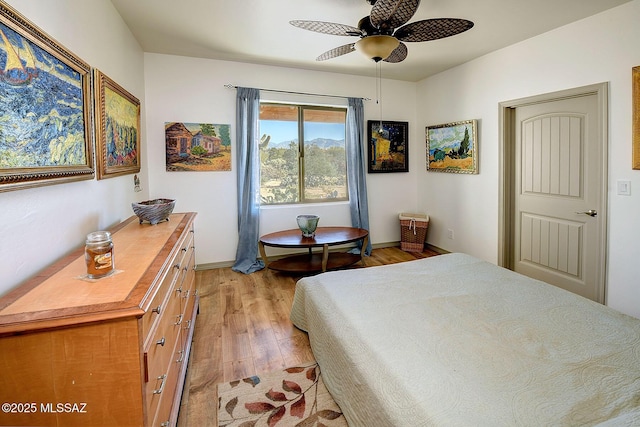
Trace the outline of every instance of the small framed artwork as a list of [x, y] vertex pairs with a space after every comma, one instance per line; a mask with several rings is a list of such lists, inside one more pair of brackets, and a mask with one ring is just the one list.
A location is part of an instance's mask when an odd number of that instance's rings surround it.
[[140, 172], [140, 101], [103, 73], [96, 69], [94, 73], [94, 91], [96, 119], [96, 154], [98, 179], [102, 179]]
[[375, 173], [404, 172], [409, 172], [408, 163], [409, 159], [408, 122], [384, 121], [368, 120], [367, 125], [368, 149], [368, 173]]
[[640, 66], [637, 66], [632, 69], [632, 86], [633, 96], [632, 94], [633, 104], [632, 111], [633, 117], [633, 132], [633, 169], [640, 170]]
[[477, 128], [477, 120], [463, 121], [426, 127], [427, 170], [431, 171], [474, 174], [478, 174], [478, 151]]
[[166, 171], [231, 171], [231, 147], [230, 124], [187, 123], [183, 122], [166, 122], [165, 129]]
[[6, 191], [94, 178], [91, 112], [90, 66], [58, 43], [4, 2], [0, 2], [0, 62], [3, 66], [0, 73], [0, 191]]

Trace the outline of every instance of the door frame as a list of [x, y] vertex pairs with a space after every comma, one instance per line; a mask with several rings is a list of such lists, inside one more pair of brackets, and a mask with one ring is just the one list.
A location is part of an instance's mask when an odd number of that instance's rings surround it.
[[599, 232], [600, 245], [597, 257], [598, 302], [606, 305], [606, 275], [608, 244], [607, 234], [608, 230], [608, 119], [609, 110], [608, 103], [608, 82], [596, 84], [502, 102], [499, 103], [499, 205], [498, 248], [498, 265], [513, 270], [514, 262], [515, 185], [515, 153], [516, 129], [515, 116], [516, 108], [529, 105], [596, 94], [598, 106], [598, 135], [600, 140], [602, 179], [600, 186], [601, 197], [600, 204], [596, 208], [601, 221]]

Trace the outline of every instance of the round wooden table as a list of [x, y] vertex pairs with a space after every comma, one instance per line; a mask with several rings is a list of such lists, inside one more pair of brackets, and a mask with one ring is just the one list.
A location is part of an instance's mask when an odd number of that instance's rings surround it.
[[[332, 246], [362, 241], [363, 253], [368, 243], [368, 231], [360, 228], [346, 227], [318, 227], [314, 237], [303, 237], [300, 229], [294, 229], [276, 232], [262, 236], [259, 241], [259, 249], [266, 267], [275, 270], [287, 272], [308, 272], [325, 271], [351, 265], [359, 261], [364, 262], [364, 254], [353, 254], [341, 252], [334, 252], [330, 254], [328, 248]], [[308, 248], [308, 254], [292, 255], [270, 262], [265, 251], [265, 246], [285, 248]], [[317, 247], [322, 248], [322, 252], [315, 253], [311, 250]]]

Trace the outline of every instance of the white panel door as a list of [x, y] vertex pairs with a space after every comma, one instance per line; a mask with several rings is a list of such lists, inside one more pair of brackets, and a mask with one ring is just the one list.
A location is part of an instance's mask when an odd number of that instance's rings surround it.
[[516, 107], [515, 196], [514, 239], [514, 270], [521, 273], [550, 283], [598, 302], [602, 302], [602, 285], [598, 274], [600, 251], [604, 244], [600, 239], [601, 217], [596, 213], [604, 204], [602, 200], [601, 181], [603, 177], [600, 140], [598, 132], [598, 102], [596, 94]]

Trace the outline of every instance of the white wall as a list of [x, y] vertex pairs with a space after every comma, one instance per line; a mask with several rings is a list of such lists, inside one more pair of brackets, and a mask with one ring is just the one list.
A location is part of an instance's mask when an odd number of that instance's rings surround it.
[[[87, 233], [113, 225], [133, 215], [130, 202], [144, 200], [148, 195], [147, 165], [144, 138], [144, 106], [142, 112], [142, 170], [140, 175], [144, 191], [137, 193], [133, 191], [133, 175], [102, 180], [90, 180], [0, 193], [0, 294], [4, 293], [72, 250], [83, 245]], [[145, 98], [143, 72], [144, 60], [142, 50], [109, 0], [60, 0], [52, 1], [30, 0], [8, 0], [9, 4], [65, 47], [90, 65], [99, 69], [141, 100]]]
[[[365, 120], [379, 120], [379, 107], [376, 103], [375, 79], [260, 65], [154, 54], [146, 53], [145, 58], [145, 74], [149, 163], [150, 196], [176, 198], [176, 211], [197, 211], [197, 264], [228, 263], [235, 259], [237, 240], [237, 211], [235, 137], [235, 90], [224, 88], [225, 84], [290, 91], [373, 98], [365, 103]], [[415, 125], [415, 84], [384, 79], [382, 103], [384, 120], [409, 121], [410, 173], [368, 174], [367, 179], [372, 243], [397, 242], [401, 238], [397, 213], [416, 210], [417, 177], [423, 165], [420, 149], [424, 143], [424, 136]], [[164, 122], [185, 122], [230, 124], [233, 150], [232, 172], [165, 172]], [[260, 234], [296, 227], [295, 216], [301, 213], [315, 213], [320, 215], [320, 225], [351, 225], [347, 203], [262, 208]], [[261, 97], [282, 100], [288, 97], [263, 91]], [[337, 103], [345, 100], [315, 97], [316, 102]]]
[[[410, 122], [410, 173], [368, 174], [371, 233], [373, 244], [399, 241], [398, 212], [420, 210], [430, 214], [431, 220], [427, 238], [430, 243], [454, 251], [463, 251], [496, 263], [497, 258], [498, 214], [498, 104], [502, 101], [602, 82], [610, 82], [609, 218], [608, 303], [615, 308], [640, 318], [640, 264], [637, 260], [640, 231], [640, 171], [631, 171], [631, 66], [640, 65], [640, 30], [636, 22], [640, 12], [640, 0], [636, 0], [614, 9], [485, 56], [416, 84], [383, 80], [383, 119]], [[164, 145], [164, 122], [171, 121], [229, 123], [235, 140], [235, 91], [224, 88], [223, 84], [375, 98], [375, 79], [292, 69], [143, 53], [109, 0], [57, 0], [53, 3], [39, 0], [8, 0], [11, 5], [92, 66], [97, 67], [142, 100], [142, 193], [133, 193], [133, 175], [98, 181], [94, 180], [0, 193], [0, 295], [83, 243], [87, 232], [111, 226], [132, 215], [130, 202], [159, 197], [177, 198], [176, 211], [197, 211], [197, 264], [226, 263], [234, 259], [237, 238], [235, 158], [232, 172], [165, 172]], [[480, 145], [480, 175], [459, 175], [425, 172], [424, 126], [473, 118], [479, 119]], [[264, 209], [261, 227], [263, 233], [295, 225], [294, 216], [310, 209], [302, 207]], [[316, 208], [323, 225], [349, 224], [348, 209], [345, 204], [331, 204]], [[632, 181], [632, 196], [616, 196], [615, 185], [620, 178]], [[376, 101], [365, 102], [365, 119], [379, 119]], [[446, 239], [446, 229], [455, 230], [455, 240]]]
[[[640, 27], [636, 24], [640, 13], [640, 0], [636, 0], [621, 6], [490, 54], [427, 79], [419, 83], [417, 109], [420, 126], [472, 119], [479, 119], [479, 175], [459, 175], [422, 172], [418, 179], [420, 208], [431, 213], [429, 240], [432, 244], [453, 251], [463, 251], [492, 262], [497, 262], [499, 153], [498, 148], [498, 106], [500, 102], [602, 82], [609, 82], [609, 197], [608, 285], [607, 305], [640, 318], [640, 220], [640, 172], [631, 169], [631, 68], [640, 64]], [[632, 196], [616, 195], [617, 180], [631, 180]], [[447, 228], [455, 230], [455, 240], [446, 237]]]

